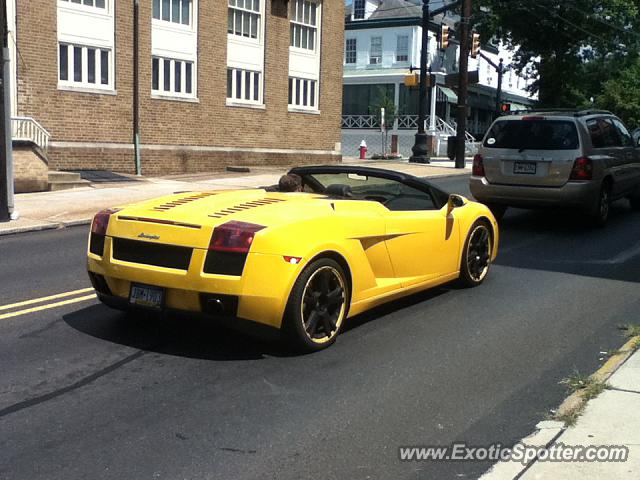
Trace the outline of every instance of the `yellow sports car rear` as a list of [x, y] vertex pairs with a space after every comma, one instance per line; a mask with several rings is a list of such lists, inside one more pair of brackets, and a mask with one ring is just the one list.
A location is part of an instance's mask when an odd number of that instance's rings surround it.
[[482, 283], [497, 252], [498, 230], [496, 221], [486, 207], [457, 196], [449, 196], [421, 179], [389, 171], [359, 167], [330, 166], [297, 168], [291, 172], [300, 177], [305, 191], [294, 194], [257, 189], [236, 191], [182, 193], [101, 212], [93, 220], [88, 249], [88, 271], [101, 302], [121, 310], [182, 311], [224, 318], [239, 325], [248, 323], [282, 331], [298, 347], [309, 351], [326, 347], [334, 341], [346, 319], [381, 303], [459, 278], [470, 287]]

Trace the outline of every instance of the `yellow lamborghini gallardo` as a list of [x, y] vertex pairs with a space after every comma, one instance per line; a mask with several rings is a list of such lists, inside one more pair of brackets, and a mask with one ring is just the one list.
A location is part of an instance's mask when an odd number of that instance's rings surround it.
[[342, 166], [297, 167], [289, 172], [301, 176], [303, 192], [287, 193], [262, 189], [181, 193], [97, 213], [93, 219], [88, 248], [88, 273], [101, 302], [122, 310], [186, 311], [226, 319], [235, 324], [247, 323], [282, 331], [299, 349], [318, 350], [332, 344], [348, 318], [385, 302], [457, 279], [467, 287], [482, 284], [497, 253], [499, 225], [486, 207], [457, 195], [449, 195], [426, 181], [406, 174], [373, 168]]

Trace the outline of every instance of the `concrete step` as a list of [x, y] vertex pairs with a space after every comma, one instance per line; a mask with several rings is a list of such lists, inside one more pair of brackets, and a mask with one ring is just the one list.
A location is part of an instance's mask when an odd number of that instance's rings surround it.
[[71, 181], [64, 180], [62, 181], [49, 182], [49, 191], [57, 191], [84, 187], [88, 187], [92, 184], [85, 180]]
[[57, 171], [48, 171], [48, 178], [50, 182], [73, 181], [81, 181], [81, 174], [73, 172]]

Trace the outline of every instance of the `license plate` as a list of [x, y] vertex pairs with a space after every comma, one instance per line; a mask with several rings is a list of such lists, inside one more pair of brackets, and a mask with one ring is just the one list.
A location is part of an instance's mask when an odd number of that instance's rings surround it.
[[514, 174], [536, 174], [536, 163], [532, 162], [514, 162]]
[[162, 288], [144, 285], [137, 285], [135, 284], [131, 286], [130, 296], [129, 300], [131, 304], [139, 306], [158, 309], [162, 307], [163, 301], [164, 291]]

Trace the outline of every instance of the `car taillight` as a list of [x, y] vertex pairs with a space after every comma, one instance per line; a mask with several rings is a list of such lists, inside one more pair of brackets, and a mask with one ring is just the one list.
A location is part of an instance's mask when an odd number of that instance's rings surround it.
[[485, 175], [484, 167], [483, 162], [483, 158], [481, 154], [476, 154], [473, 159], [472, 171], [472, 175], [475, 176], [479, 176], [484, 177]]
[[570, 180], [591, 180], [593, 173], [593, 167], [592, 160], [587, 157], [578, 157], [574, 162], [570, 177]]
[[118, 212], [121, 209], [107, 209], [97, 213], [94, 217], [92, 222], [91, 231], [92, 233], [105, 236], [109, 221], [111, 215]]
[[214, 229], [208, 250], [223, 252], [248, 253], [256, 233], [265, 228], [264, 226], [238, 221], [230, 221]]

